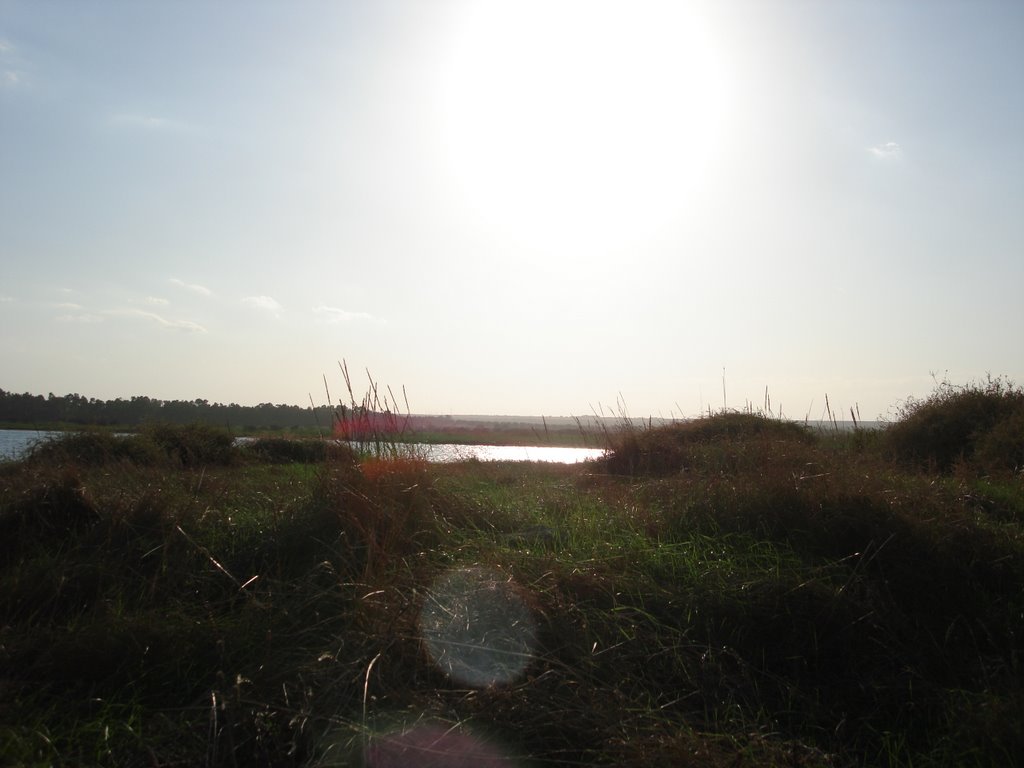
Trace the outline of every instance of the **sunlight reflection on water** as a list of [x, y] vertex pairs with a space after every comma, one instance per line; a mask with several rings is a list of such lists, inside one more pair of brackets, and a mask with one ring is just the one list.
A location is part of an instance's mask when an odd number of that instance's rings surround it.
[[501, 446], [444, 444], [432, 445], [420, 444], [415, 446], [417, 450], [423, 450], [426, 460], [437, 462], [448, 462], [471, 459], [486, 461], [523, 461], [565, 463], [576, 463], [599, 458], [605, 454], [604, 449], [543, 446]]
[[[432, 462], [445, 463], [474, 459], [482, 461], [522, 461], [572, 464], [599, 458], [606, 453], [603, 449], [589, 448], [544, 446], [507, 446], [411, 443], [406, 445], [410, 454]], [[0, 460], [15, 460], [23, 457], [34, 443], [58, 437], [66, 433], [56, 431], [34, 430], [14, 430], [0, 429]], [[257, 439], [252, 437], [238, 437], [237, 443], [242, 444]]]

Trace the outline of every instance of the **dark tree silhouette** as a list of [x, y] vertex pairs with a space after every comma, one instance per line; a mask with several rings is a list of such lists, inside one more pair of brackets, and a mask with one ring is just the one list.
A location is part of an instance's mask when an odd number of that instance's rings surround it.
[[129, 399], [102, 400], [85, 397], [77, 393], [60, 396], [50, 393], [46, 397], [27, 393], [17, 394], [0, 389], [0, 423], [40, 425], [67, 424], [71, 425], [134, 426], [149, 423], [189, 424], [196, 423], [244, 429], [314, 428], [319, 426], [326, 430], [331, 429], [333, 408], [329, 406], [311, 407], [265, 403], [254, 406], [212, 403], [204, 399], [190, 401], [153, 399], [145, 396], [134, 396]]

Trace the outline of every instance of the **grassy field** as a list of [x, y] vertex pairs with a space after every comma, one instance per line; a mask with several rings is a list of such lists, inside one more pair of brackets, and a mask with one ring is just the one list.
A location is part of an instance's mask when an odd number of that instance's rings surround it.
[[613, 433], [609, 459], [582, 465], [467, 463], [434, 466], [400, 452], [365, 457], [321, 443], [272, 440], [236, 447], [229, 436], [207, 428], [153, 428], [130, 438], [87, 433], [39, 448], [25, 461], [0, 467], [0, 765], [219, 766], [1006, 766], [1024, 752], [1024, 476], [1024, 396], [1013, 386], [991, 381], [984, 385], [942, 388], [926, 401], [905, 405], [900, 419], [886, 431], [822, 434], [753, 414], [723, 413], [688, 423]]

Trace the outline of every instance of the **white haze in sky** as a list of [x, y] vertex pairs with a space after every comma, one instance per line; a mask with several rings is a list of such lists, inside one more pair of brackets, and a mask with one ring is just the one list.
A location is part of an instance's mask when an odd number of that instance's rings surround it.
[[407, 392], [413, 412], [578, 415], [625, 406], [632, 416], [691, 416], [711, 408], [771, 405], [792, 418], [821, 418], [826, 393], [835, 410], [873, 420], [907, 396], [928, 394], [937, 375], [960, 383], [993, 374], [1024, 381], [1024, 6], [1009, 0], [965, 2], [598, 2], [455, 0], [385, 2], [67, 2], [0, 0], [0, 387], [8, 391], [239, 402], [324, 403], [324, 375], [336, 397], [344, 389], [336, 362]]

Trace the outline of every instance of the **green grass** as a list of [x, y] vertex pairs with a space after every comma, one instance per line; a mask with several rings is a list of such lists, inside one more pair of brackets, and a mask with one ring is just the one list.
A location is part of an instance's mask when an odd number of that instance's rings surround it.
[[468, 462], [431, 466], [410, 455], [373, 455], [274, 441], [234, 448], [204, 428], [125, 437], [71, 437], [0, 471], [0, 765], [293, 766], [426, 764], [427, 755], [452, 754], [440, 764], [547, 766], [1004, 766], [1024, 750], [1018, 715], [1024, 705], [1024, 477], [967, 457], [946, 470], [895, 455], [887, 435], [818, 434], [749, 414], [722, 414], [688, 425], [621, 432], [608, 460], [581, 465]]

